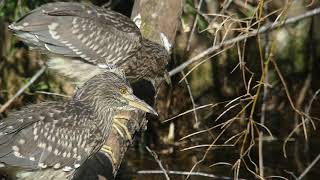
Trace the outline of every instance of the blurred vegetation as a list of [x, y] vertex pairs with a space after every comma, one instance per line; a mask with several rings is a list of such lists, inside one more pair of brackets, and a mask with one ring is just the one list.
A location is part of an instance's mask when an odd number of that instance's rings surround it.
[[[152, 121], [146, 135], [148, 139], [145, 143], [155, 149], [170, 170], [183, 170], [188, 171], [197, 163], [196, 170], [231, 177], [259, 178], [258, 175], [265, 177], [275, 175], [291, 178], [291, 173], [299, 176], [320, 152], [319, 130], [319, 100], [313, 97], [320, 86], [320, 50], [319, 15], [273, 31], [235, 44], [211, 55], [201, 64], [193, 65], [184, 70], [184, 74], [193, 71], [186, 77], [191, 90], [189, 91], [181, 73], [172, 77], [173, 85], [171, 89], [167, 88], [159, 97], [158, 109], [161, 121], [196, 107], [208, 106], [197, 111], [197, 116], [192, 112], [167, 122]], [[319, 6], [319, 1], [269, 1], [263, 6], [264, 1], [250, 0], [223, 1], [205, 0], [198, 10], [198, 0], [186, 0], [180, 28], [178, 32], [169, 69], [172, 69], [210, 47], [259, 27], [269, 22], [279, 21], [305, 12]], [[7, 102], [40, 68], [46, 58], [35, 51], [29, 51], [28, 47], [12, 35], [7, 28], [9, 24], [32, 9], [50, 1], [42, 0], [0, 1], [0, 90], [0, 104]], [[60, 97], [35, 93], [39, 91], [55, 92], [61, 94], [72, 94], [73, 86], [51, 72], [47, 72], [26, 90], [6, 111], [28, 104], [50, 99], [60, 99]], [[143, 169], [158, 168], [152, 157], [146, 157], [139, 151], [128, 153], [126, 164], [132, 168], [131, 173]], [[113, 0], [110, 7], [129, 16], [133, 1], [127, 0]], [[264, 176], [259, 168], [259, 144], [263, 141]], [[319, 176], [319, 165], [315, 165], [306, 178], [313, 179]], [[110, 1], [97, 1], [91, 2], [102, 6]], [[286, 158], [282, 149], [289, 136], [289, 140], [286, 146]], [[294, 134], [288, 135], [300, 124]], [[149, 180], [151, 176], [138, 176]], [[198, 133], [187, 138], [183, 137], [193, 133]], [[192, 94], [195, 104], [190, 99], [190, 93]], [[174, 179], [185, 178], [180, 176], [174, 176]], [[179, 151], [188, 147], [192, 150]], [[160, 175], [151, 179], [161, 179]], [[302, 126], [302, 120], [308, 121]]]
[[[319, 153], [319, 112], [319, 100], [315, 97], [320, 86], [319, 81], [319, 46], [320, 34], [317, 30], [320, 26], [319, 15], [287, 26], [265, 34], [239, 42], [216, 51], [184, 70], [185, 74], [191, 73], [187, 76], [195, 104], [192, 103], [191, 98], [181, 74], [173, 77], [174, 86], [166, 116], [160, 119], [166, 119], [187, 111], [189, 113], [165, 123], [168, 129], [173, 124], [175, 128], [174, 144], [184, 144], [177, 145], [177, 149], [189, 149], [181, 153], [190, 155], [193, 160], [191, 167], [197, 167], [195, 171], [206, 171], [206, 167], [212, 167], [210, 171], [234, 177], [260, 178], [275, 175], [291, 179], [290, 173], [299, 176]], [[176, 55], [173, 60], [171, 69], [199, 54], [212, 46], [246, 33], [250, 30], [256, 29], [266, 24], [296, 16], [319, 6], [319, 2], [311, 1], [244, 1], [240, 0], [226, 1], [205, 0], [198, 10], [198, 1], [187, 1], [182, 18], [182, 25], [176, 40]], [[317, 172], [319, 165], [315, 165], [305, 178], [313, 179], [320, 176]], [[206, 106], [195, 113], [189, 109]], [[192, 32], [195, 19], [197, 19], [195, 31]], [[197, 118], [200, 125], [194, 126]], [[265, 160], [261, 167], [259, 161]], [[259, 150], [263, 155], [259, 155]]]

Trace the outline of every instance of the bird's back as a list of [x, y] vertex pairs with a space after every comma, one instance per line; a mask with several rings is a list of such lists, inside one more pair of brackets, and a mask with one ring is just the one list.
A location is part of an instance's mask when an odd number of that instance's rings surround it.
[[168, 52], [160, 45], [150, 41], [142, 37], [139, 29], [129, 18], [119, 13], [96, 6], [85, 4], [66, 2], [55, 2], [46, 4], [30, 12], [8, 27], [15, 33], [15, 34], [32, 47], [40, 49], [44, 52], [49, 54], [48, 66], [76, 82], [81, 84], [95, 75], [102, 73], [107, 69], [116, 67], [125, 70], [127, 76], [132, 80], [144, 79], [153, 81], [158, 77], [162, 77], [165, 73], [165, 67], [168, 62], [169, 56]]
[[46, 102], [36, 105], [31, 105], [19, 111], [13, 112], [8, 118], [1, 122], [0, 131], [0, 162], [9, 165], [17, 166], [29, 169], [41, 169], [49, 167], [56, 169], [60, 169], [64, 168], [66, 171], [70, 171], [78, 167], [93, 153], [99, 150], [100, 146], [96, 146], [102, 143], [103, 139], [97, 126], [91, 123], [95, 116], [90, 109], [80, 104], [67, 102], [62, 104], [57, 102]]
[[107, 64], [114, 65], [122, 61], [135, 54], [140, 47], [141, 35], [139, 30], [131, 20], [123, 15], [116, 12], [107, 10], [93, 5], [76, 3], [55, 2], [46, 4], [30, 12], [21, 18], [16, 22], [9, 26], [20, 38], [31, 46], [35, 47], [54, 54], [76, 58], [80, 58], [92, 64]]

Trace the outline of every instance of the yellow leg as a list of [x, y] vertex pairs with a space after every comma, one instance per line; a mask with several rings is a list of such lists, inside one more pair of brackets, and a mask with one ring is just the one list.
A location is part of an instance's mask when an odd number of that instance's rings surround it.
[[101, 149], [100, 148], [100, 152], [101, 152], [110, 156], [113, 162], [116, 162], [116, 160], [113, 153], [112, 148], [106, 145], [103, 145]]
[[124, 134], [122, 132], [118, 127], [116, 124], [117, 123], [113, 123], [112, 125], [114, 129], [115, 128], [118, 134], [123, 138], [124, 138]]
[[[115, 127], [118, 132], [122, 138], [123, 136], [124, 138], [123, 133], [120, 133], [120, 129], [117, 128], [120, 127], [125, 133], [129, 141], [132, 141], [132, 137], [128, 129], [124, 124], [119, 121], [120, 119], [120, 118], [116, 118], [114, 118], [113, 127]], [[122, 119], [123, 119], [125, 118], [121, 118]]]

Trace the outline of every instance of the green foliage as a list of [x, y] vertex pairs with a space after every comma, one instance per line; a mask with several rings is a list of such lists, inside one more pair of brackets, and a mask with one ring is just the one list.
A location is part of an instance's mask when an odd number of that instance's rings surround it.
[[0, 13], [0, 18], [8, 18], [12, 20], [16, 19], [22, 15], [29, 11], [29, 9], [26, 3], [28, 1], [13, 1], [5, 0], [3, 4], [3, 6], [1, 6]]
[[[191, 15], [195, 17], [198, 13], [196, 8], [193, 2], [188, 0], [184, 8], [184, 13], [187, 15]], [[207, 28], [209, 23], [200, 15], [201, 16], [198, 16], [197, 26], [199, 31], [203, 31]]]

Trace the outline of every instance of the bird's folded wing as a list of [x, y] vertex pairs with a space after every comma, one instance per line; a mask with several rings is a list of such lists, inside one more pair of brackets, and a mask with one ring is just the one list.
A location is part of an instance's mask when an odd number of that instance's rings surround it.
[[136, 53], [141, 46], [141, 35], [139, 30], [134, 23], [128, 18], [118, 13], [95, 6], [86, 4], [58, 2], [46, 4], [28, 13], [16, 22], [9, 26], [19, 37], [34, 47], [57, 54], [74, 57], [80, 57], [86, 61], [93, 64], [109, 64], [113, 65], [117, 64]]
[[78, 167], [87, 159], [94, 149], [97, 142], [95, 141], [102, 140], [96, 137], [97, 132], [91, 132], [93, 128], [81, 126], [75, 126], [74, 124], [76, 116], [64, 111], [65, 107], [62, 105], [51, 103], [43, 103], [39, 106], [35, 105], [14, 113], [14, 115], [2, 122], [0, 128], [0, 162], [10, 165], [22, 167], [30, 169], [38, 169], [50, 167], [57, 169], [63, 168], [66, 171], [70, 171]]

